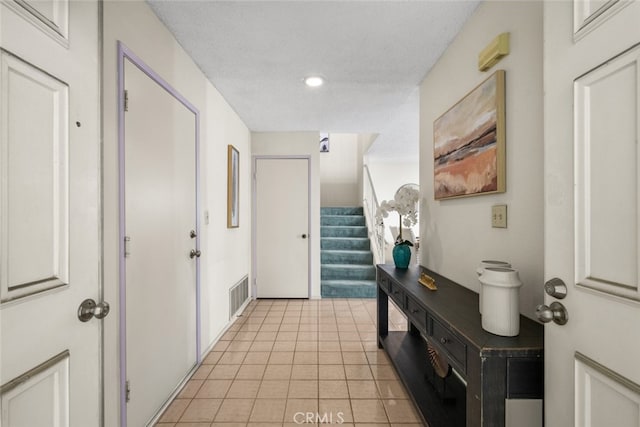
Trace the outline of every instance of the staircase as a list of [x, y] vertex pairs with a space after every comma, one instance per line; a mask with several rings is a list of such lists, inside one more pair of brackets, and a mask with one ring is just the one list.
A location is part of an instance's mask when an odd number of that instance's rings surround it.
[[362, 207], [332, 207], [330, 208], [321, 208], [321, 297], [326, 298], [376, 298], [376, 274], [364, 215]]

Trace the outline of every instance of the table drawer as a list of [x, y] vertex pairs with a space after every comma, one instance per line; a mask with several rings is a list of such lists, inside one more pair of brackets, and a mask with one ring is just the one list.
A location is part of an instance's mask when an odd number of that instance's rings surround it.
[[416, 327], [417, 327], [424, 333], [426, 333], [427, 315], [426, 310], [419, 305], [413, 298], [407, 296], [407, 307], [406, 311], [408, 315]]
[[379, 285], [385, 292], [389, 292], [390, 290], [390, 280], [388, 276], [382, 273], [379, 273], [377, 281]]
[[464, 372], [462, 373], [466, 373], [466, 352], [467, 348], [466, 344], [457, 337], [454, 332], [446, 328], [437, 320], [432, 317], [429, 317], [429, 334], [436, 343], [438, 347], [442, 348], [446, 353], [447, 357], [452, 361], [454, 366], [456, 366]]
[[390, 282], [390, 288], [389, 295], [394, 301], [400, 309], [404, 310], [405, 306], [404, 297], [404, 292], [400, 286], [392, 282]]

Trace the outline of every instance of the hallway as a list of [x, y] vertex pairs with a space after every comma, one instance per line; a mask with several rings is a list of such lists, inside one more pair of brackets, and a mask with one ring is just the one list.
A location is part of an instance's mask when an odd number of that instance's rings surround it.
[[[229, 426], [291, 426], [303, 424], [341, 424], [345, 426], [421, 426], [415, 410], [387, 357], [376, 345], [375, 299], [326, 299], [322, 300], [262, 300], [252, 301], [203, 361], [202, 365], [162, 416], [157, 426]], [[390, 329], [406, 329], [406, 321], [398, 311], [390, 308]]]

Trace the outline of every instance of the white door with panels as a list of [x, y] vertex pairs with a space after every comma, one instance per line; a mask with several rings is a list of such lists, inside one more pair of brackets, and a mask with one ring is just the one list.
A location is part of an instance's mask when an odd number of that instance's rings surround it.
[[255, 294], [258, 298], [308, 298], [310, 294], [309, 281], [309, 158], [264, 158], [256, 157], [254, 161], [254, 203], [255, 223], [254, 236]]
[[637, 427], [640, 423], [640, 148], [640, 1], [594, 1], [546, 1], [544, 6], [545, 180], [545, 305], [538, 308], [539, 317], [547, 321], [545, 328], [545, 426], [550, 427], [596, 427], [600, 426]]
[[0, 396], [0, 425], [8, 427], [99, 426], [101, 421], [101, 320], [109, 311], [100, 298], [100, 160], [98, 20], [98, 3], [94, 1], [71, 2], [55, 1], [0, 1]]
[[196, 263], [200, 255], [197, 251], [196, 203], [196, 116], [189, 109], [129, 59], [125, 59], [124, 76], [127, 104], [124, 123], [125, 202], [126, 332], [126, 373], [129, 393], [126, 411], [128, 426], [142, 426], [148, 424], [197, 363]]

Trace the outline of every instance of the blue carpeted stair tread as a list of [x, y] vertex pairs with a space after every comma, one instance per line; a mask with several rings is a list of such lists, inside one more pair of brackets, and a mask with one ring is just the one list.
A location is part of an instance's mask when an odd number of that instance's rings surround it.
[[357, 237], [364, 238], [368, 237], [368, 230], [366, 226], [321, 226], [321, 237]]
[[373, 264], [373, 253], [369, 250], [321, 250], [321, 264], [338, 264], [342, 263], [357, 264]]
[[321, 250], [370, 250], [370, 243], [369, 238], [358, 238], [332, 237], [321, 237]]
[[363, 207], [321, 207], [321, 215], [364, 215]]
[[321, 280], [321, 290], [323, 298], [376, 298], [376, 282], [374, 281], [337, 280]]
[[375, 281], [373, 280], [322, 280], [321, 283], [329, 285], [375, 285]]
[[357, 280], [375, 280], [376, 276], [375, 266], [371, 265], [356, 265], [334, 264], [325, 264], [321, 266], [321, 278], [324, 280], [338, 280], [342, 279]]
[[366, 218], [362, 215], [322, 215], [321, 218], [321, 225], [326, 226], [366, 226]]
[[365, 218], [362, 207], [331, 207], [321, 209], [321, 297], [336, 298], [375, 298], [377, 292], [375, 279], [376, 275]]
[[332, 253], [344, 255], [349, 254], [369, 254], [372, 252], [369, 250], [349, 250], [337, 249], [335, 250], [325, 250], [324, 252], [328, 253]]

